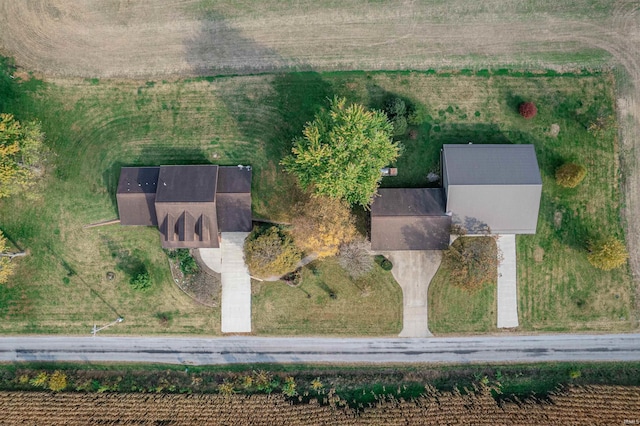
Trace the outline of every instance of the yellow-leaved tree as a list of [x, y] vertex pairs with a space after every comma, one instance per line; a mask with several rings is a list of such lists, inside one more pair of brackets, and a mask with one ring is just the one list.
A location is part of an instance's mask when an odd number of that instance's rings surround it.
[[352, 241], [357, 234], [355, 226], [355, 221], [351, 213], [349, 204], [344, 200], [323, 196], [312, 196], [306, 201], [299, 204], [296, 208], [296, 214], [292, 222], [293, 227], [291, 232], [296, 245], [308, 254], [315, 253], [321, 258], [336, 255], [341, 245]]
[[11, 114], [1, 113], [0, 118], [0, 198], [7, 197], [30, 187], [34, 184], [37, 178], [42, 174], [44, 157], [44, 135], [38, 122], [30, 122], [22, 124]]
[[596, 268], [608, 271], [623, 266], [626, 262], [628, 257], [628, 253], [623, 241], [619, 240], [614, 237], [609, 237], [590, 242], [589, 247], [588, 261]]
[[1, 230], [0, 233], [0, 284], [6, 283], [11, 275], [13, 274], [15, 267], [15, 263], [11, 262], [11, 257], [3, 256], [1, 255], [7, 252], [8, 246], [7, 241]]

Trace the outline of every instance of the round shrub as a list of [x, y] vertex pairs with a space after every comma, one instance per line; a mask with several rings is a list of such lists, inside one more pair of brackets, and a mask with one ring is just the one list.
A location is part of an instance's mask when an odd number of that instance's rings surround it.
[[130, 284], [133, 289], [142, 291], [146, 290], [150, 287], [152, 283], [150, 275], [146, 270], [139, 272], [134, 276], [130, 279]]
[[381, 255], [377, 255], [375, 258], [375, 262], [384, 270], [386, 271], [390, 271], [393, 267], [393, 266], [392, 262], [385, 257]]
[[628, 257], [628, 253], [623, 242], [614, 237], [610, 237], [589, 244], [589, 248], [588, 261], [595, 267], [606, 271], [618, 268], [625, 264]]
[[563, 187], [570, 188], [574, 188], [582, 182], [586, 175], [587, 171], [585, 167], [581, 165], [573, 163], [567, 163], [559, 167], [556, 171], [556, 180], [558, 184]]
[[526, 119], [530, 119], [536, 116], [537, 112], [537, 108], [535, 104], [532, 102], [524, 102], [519, 105], [519, 112], [522, 117]]

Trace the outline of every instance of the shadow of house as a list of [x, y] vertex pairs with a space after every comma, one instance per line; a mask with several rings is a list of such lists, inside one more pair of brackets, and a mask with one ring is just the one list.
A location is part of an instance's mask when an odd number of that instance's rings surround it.
[[219, 233], [224, 232], [249, 232], [251, 228], [251, 167], [228, 167], [213, 165], [181, 165], [177, 166], [143, 167], [123, 167], [121, 173], [117, 193], [118, 208], [121, 224], [127, 226], [158, 226], [161, 234], [162, 247], [167, 248], [219, 248]]

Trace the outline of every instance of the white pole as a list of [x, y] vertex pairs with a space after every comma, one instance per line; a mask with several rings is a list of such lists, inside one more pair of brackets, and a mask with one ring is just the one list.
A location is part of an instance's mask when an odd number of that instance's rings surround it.
[[116, 320], [99, 328], [94, 324], [94, 326], [92, 332], [93, 337], [95, 337], [97, 333], [98, 332], [107, 328], [118, 323], [120, 323], [125, 320], [123, 319], [125, 318], [119, 317]]

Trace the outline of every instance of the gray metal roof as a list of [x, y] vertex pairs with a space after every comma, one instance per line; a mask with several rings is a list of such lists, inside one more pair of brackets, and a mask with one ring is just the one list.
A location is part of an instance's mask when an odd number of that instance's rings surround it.
[[538, 185], [542, 184], [534, 146], [530, 145], [492, 144], [459, 144], [459, 145], [443, 145], [443, 159], [444, 165], [447, 175], [444, 180], [450, 185]]
[[217, 165], [180, 165], [178, 166], [161, 166], [158, 179], [156, 198], [156, 202], [206, 202], [215, 200], [218, 169]]
[[380, 188], [378, 191], [378, 197], [375, 198], [371, 206], [371, 216], [411, 216], [434, 215], [444, 215], [446, 206], [444, 192], [443, 188]]

